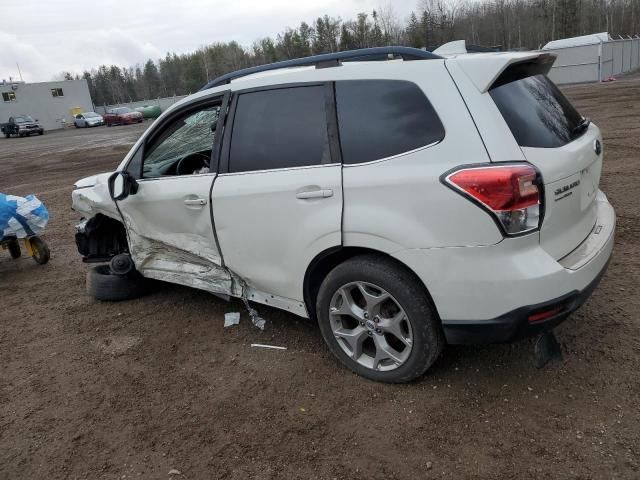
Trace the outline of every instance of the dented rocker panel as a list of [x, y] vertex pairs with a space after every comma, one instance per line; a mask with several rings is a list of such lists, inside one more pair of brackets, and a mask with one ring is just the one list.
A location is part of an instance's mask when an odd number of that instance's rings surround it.
[[219, 263], [219, 256], [208, 247], [195, 239], [179, 248], [167, 242], [140, 234], [133, 226], [131, 221], [123, 213], [128, 230], [132, 257], [138, 271], [146, 277], [192, 287], [215, 293], [241, 297], [243, 289], [230, 272]]

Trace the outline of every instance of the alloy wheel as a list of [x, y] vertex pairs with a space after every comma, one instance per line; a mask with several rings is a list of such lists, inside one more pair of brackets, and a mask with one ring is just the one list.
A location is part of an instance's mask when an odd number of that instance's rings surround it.
[[358, 281], [348, 283], [337, 289], [331, 300], [329, 310], [330, 323], [333, 334], [344, 353], [359, 364], [373, 370], [380, 371], [394, 370], [406, 362], [411, 352], [414, 340], [411, 324], [404, 310], [394, 297], [382, 288], [371, 283]]

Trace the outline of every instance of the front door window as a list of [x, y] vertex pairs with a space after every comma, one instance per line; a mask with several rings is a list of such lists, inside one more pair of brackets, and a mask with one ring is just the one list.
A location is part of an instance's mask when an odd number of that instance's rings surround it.
[[192, 110], [180, 116], [169, 124], [152, 139], [145, 149], [142, 174], [143, 178], [151, 178], [167, 176], [208, 173], [215, 136], [216, 127], [220, 110], [220, 102], [196, 110]]

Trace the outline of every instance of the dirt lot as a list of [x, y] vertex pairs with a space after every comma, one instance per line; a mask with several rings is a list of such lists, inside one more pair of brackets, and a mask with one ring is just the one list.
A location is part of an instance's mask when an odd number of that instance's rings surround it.
[[[244, 311], [240, 326], [223, 330], [223, 312], [241, 310], [239, 302], [227, 303], [200, 291], [168, 285], [142, 299], [119, 304], [97, 303], [84, 294], [85, 270], [72, 240], [77, 216], [70, 208], [71, 184], [78, 178], [114, 168], [146, 124], [139, 126], [74, 130], [32, 138], [0, 140], [0, 192], [16, 194], [36, 193], [49, 207], [52, 218], [46, 237], [52, 251], [51, 263], [41, 268], [28, 258], [12, 262], [5, 251], [0, 259], [0, 479], [166, 478], [172, 468], [181, 471], [181, 478], [327, 478], [640, 478], [640, 391], [639, 200], [640, 76], [611, 84], [574, 87], [566, 90], [582, 112], [593, 119], [604, 131], [606, 159], [601, 187], [617, 209], [618, 225], [615, 253], [606, 276], [588, 303], [556, 331], [564, 352], [563, 360], [538, 371], [532, 364], [530, 341], [509, 345], [448, 348], [432, 370], [418, 382], [401, 386], [380, 385], [354, 376], [332, 360], [314, 326], [291, 315], [260, 306], [259, 311], [269, 322], [264, 333], [251, 326]], [[251, 349], [251, 342], [288, 346], [286, 351]]]

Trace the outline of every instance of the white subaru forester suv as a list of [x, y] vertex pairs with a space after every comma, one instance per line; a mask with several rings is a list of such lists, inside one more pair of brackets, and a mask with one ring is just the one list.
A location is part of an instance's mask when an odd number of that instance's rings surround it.
[[99, 300], [120, 300], [142, 294], [146, 278], [176, 283], [283, 309], [316, 320], [331, 351], [346, 366], [369, 379], [403, 383], [424, 374], [447, 344], [503, 342], [551, 329], [586, 301], [606, 269], [614, 241], [615, 213], [599, 186], [603, 153], [599, 128], [582, 117], [546, 75], [555, 57], [538, 52], [471, 54], [442, 58], [430, 52], [402, 47], [385, 47], [317, 56], [247, 69], [225, 75], [168, 109], [139, 139], [115, 171], [77, 181], [72, 207], [84, 216], [75, 238], [85, 262], [103, 263], [88, 272], [88, 290]]

